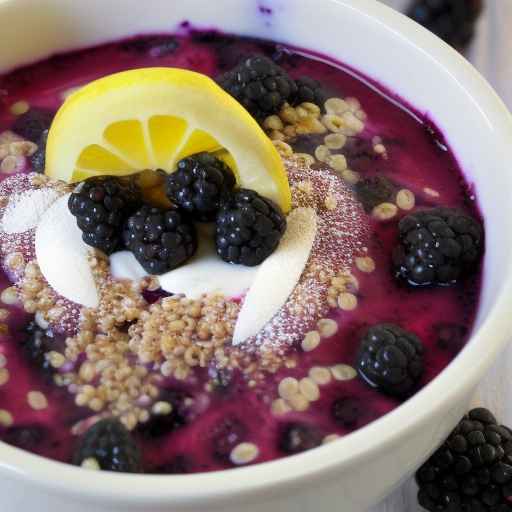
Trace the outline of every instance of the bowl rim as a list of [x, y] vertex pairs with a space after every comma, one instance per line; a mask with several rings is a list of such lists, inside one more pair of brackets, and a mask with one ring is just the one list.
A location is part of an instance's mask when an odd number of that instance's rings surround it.
[[[116, 501], [120, 499], [133, 503], [156, 504], [171, 501], [176, 504], [198, 505], [204, 503], [214, 504], [228, 498], [286, 487], [288, 492], [294, 487], [299, 488], [306, 480], [309, 486], [328, 476], [335, 477], [336, 471], [371, 455], [375, 456], [388, 445], [397, 441], [407, 429], [420, 425], [446, 404], [462, 397], [467, 389], [476, 385], [507, 341], [507, 333], [512, 325], [508, 296], [512, 296], [512, 272], [509, 273], [500, 294], [491, 310], [480, 327], [461, 352], [442, 373], [405, 403], [368, 425], [331, 443], [300, 454], [251, 466], [213, 472], [188, 475], [137, 475], [102, 472], [100, 479], [97, 473], [48, 459], [0, 442], [0, 473], [66, 495], [79, 495], [92, 501]], [[456, 76], [470, 96], [480, 100], [481, 109], [505, 139], [512, 141], [512, 117], [503, 103], [482, 76], [458, 53], [429, 32], [399, 13], [375, 0], [323, 0], [335, 9], [338, 5], [347, 7], [359, 15], [367, 17], [399, 35], [423, 52], [435, 54], [436, 64]], [[461, 378], [453, 379], [455, 374], [465, 375]]]

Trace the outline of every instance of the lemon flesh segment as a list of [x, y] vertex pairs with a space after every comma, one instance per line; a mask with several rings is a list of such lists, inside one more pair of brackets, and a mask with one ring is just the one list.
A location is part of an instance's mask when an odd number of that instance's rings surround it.
[[242, 106], [207, 76], [190, 71], [172, 68], [146, 68], [117, 73], [90, 83], [68, 98], [57, 113], [49, 133], [46, 157], [46, 172], [50, 177], [70, 182], [101, 175], [129, 175], [144, 169], [161, 169], [172, 173], [180, 159], [201, 151], [215, 152], [234, 169], [239, 185], [256, 191], [275, 202], [287, 213], [291, 206], [291, 194], [284, 166], [277, 150], [258, 124]]

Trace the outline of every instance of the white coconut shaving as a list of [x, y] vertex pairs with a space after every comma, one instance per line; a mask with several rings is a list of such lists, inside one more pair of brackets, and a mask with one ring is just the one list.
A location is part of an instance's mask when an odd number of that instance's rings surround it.
[[309, 258], [315, 238], [317, 229], [317, 216], [314, 209], [302, 207], [292, 211], [287, 219], [287, 230], [277, 250], [262, 263], [254, 281], [246, 296], [235, 326], [233, 341], [233, 345], [239, 345], [249, 338], [256, 335], [275, 315], [286, 302], [297, 284]]
[[[182, 266], [157, 277], [160, 285], [166, 292], [176, 294], [183, 294], [189, 298], [196, 299], [205, 294], [222, 294], [229, 297], [239, 297], [249, 289], [257, 274], [259, 267], [245, 267], [241, 265], [232, 265], [221, 260], [216, 253], [213, 232], [209, 226], [198, 226], [198, 249], [195, 255]], [[119, 279], [126, 279], [137, 280], [148, 275], [131, 252], [121, 251], [111, 255], [110, 260], [112, 277]]]
[[58, 199], [60, 195], [56, 190], [49, 188], [43, 188], [41, 189], [29, 190], [16, 194], [11, 195], [7, 204], [2, 221], [2, 229], [5, 233], [10, 234], [22, 233], [37, 226], [41, 218], [48, 208]]
[[69, 193], [53, 203], [42, 216], [36, 230], [35, 239], [35, 249], [37, 261], [44, 277], [55, 292], [69, 300], [87, 307], [94, 308], [98, 306], [99, 298], [88, 258], [90, 248], [82, 241], [81, 232], [76, 223], [75, 219], [69, 211], [68, 205]]

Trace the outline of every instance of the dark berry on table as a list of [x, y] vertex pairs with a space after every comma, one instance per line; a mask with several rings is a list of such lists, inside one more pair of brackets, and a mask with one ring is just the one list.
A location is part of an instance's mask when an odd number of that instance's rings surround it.
[[286, 220], [279, 207], [269, 200], [261, 196], [257, 192], [246, 189], [238, 189], [222, 206], [217, 216], [216, 225], [216, 244], [217, 252], [223, 260], [230, 263], [254, 266], [261, 263], [275, 251], [286, 229]]
[[38, 146], [36, 151], [30, 158], [33, 173], [34, 172], [40, 173], [44, 174], [45, 170], [45, 164], [46, 148], [49, 130], [44, 130], [37, 144]]
[[411, 394], [417, 387], [424, 371], [424, 348], [420, 339], [414, 334], [392, 324], [377, 324], [368, 329], [362, 339], [357, 359], [357, 369], [360, 377], [372, 387], [392, 396], [405, 397]]
[[10, 427], [4, 432], [2, 440], [5, 442], [16, 447], [27, 450], [35, 450], [48, 435], [46, 428], [36, 424], [31, 425], [19, 425]]
[[87, 244], [109, 254], [120, 248], [123, 223], [128, 216], [140, 204], [140, 192], [132, 180], [125, 180], [113, 177], [97, 177], [81, 182], [70, 196], [68, 204], [70, 212], [76, 217], [78, 227], [81, 229], [83, 241]]
[[53, 373], [53, 368], [47, 359], [46, 354], [55, 349], [55, 340], [53, 332], [50, 330], [41, 329], [35, 322], [30, 322], [26, 328], [26, 336], [22, 342], [23, 351], [30, 362], [36, 367], [46, 373]]
[[302, 77], [294, 81], [297, 87], [297, 91], [292, 103], [294, 105], [298, 105], [305, 102], [312, 103], [323, 109], [325, 103], [328, 98], [327, 94], [323, 89], [319, 82], [309, 77]]
[[337, 423], [346, 428], [352, 428], [356, 427], [364, 406], [358, 398], [350, 397], [341, 397], [334, 401], [331, 408], [332, 417]]
[[321, 444], [321, 438], [318, 432], [308, 425], [297, 423], [291, 423], [286, 425], [285, 425], [281, 432], [279, 440], [279, 449], [286, 454], [296, 454], [316, 447]]
[[232, 170], [222, 161], [211, 154], [204, 152], [190, 156], [178, 162], [177, 170], [166, 177], [166, 193], [169, 200], [174, 204], [188, 213], [191, 217], [200, 221], [213, 221], [223, 200], [227, 198], [235, 186], [236, 180]]
[[446, 208], [434, 208], [427, 210], [419, 211], [402, 218], [399, 224], [399, 233], [400, 243], [393, 252], [393, 259], [396, 276], [412, 286], [443, 285], [449, 285], [475, 270], [483, 252], [484, 234], [482, 225], [475, 219], [454, 209]]
[[127, 221], [123, 233], [124, 243], [132, 252], [141, 265], [148, 273], [157, 275], [164, 273], [180, 266], [193, 256], [197, 249], [197, 235], [195, 226], [178, 211], [173, 209], [165, 210], [145, 205], [132, 215]]
[[449, 44], [461, 51], [470, 43], [474, 35], [477, 21], [483, 9], [483, 0], [414, 0], [407, 13], [411, 18], [425, 27]]
[[219, 85], [241, 103], [257, 120], [261, 121], [270, 115], [278, 113], [285, 102], [290, 102], [295, 96], [297, 92], [295, 81], [290, 78], [284, 70], [269, 59], [263, 56], [252, 56], [228, 72], [218, 78]]
[[101, 420], [88, 429], [79, 441], [78, 446], [73, 457], [73, 464], [80, 466], [86, 459], [95, 459], [102, 470], [129, 473], [142, 473], [141, 454], [129, 431], [116, 419], [111, 418]]
[[381, 176], [375, 176], [377, 177], [367, 178], [359, 182], [355, 186], [355, 190], [357, 198], [362, 204], [367, 213], [371, 212], [375, 207], [382, 203], [389, 201], [393, 196], [395, 189], [394, 185], [388, 178]]
[[33, 107], [25, 113], [16, 118], [12, 127], [12, 131], [13, 131], [25, 139], [29, 140], [37, 144], [40, 140], [44, 131], [49, 129], [54, 117], [54, 112], [44, 109]]
[[498, 425], [493, 415], [487, 409], [479, 408], [471, 411], [462, 420], [443, 444], [416, 473], [416, 480], [419, 486], [418, 499], [421, 506], [431, 512], [473, 512], [503, 512], [512, 510], [512, 432], [509, 428]]

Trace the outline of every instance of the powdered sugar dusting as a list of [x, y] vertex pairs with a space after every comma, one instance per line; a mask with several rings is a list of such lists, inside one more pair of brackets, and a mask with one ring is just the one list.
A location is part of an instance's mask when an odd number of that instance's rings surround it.
[[17, 194], [11, 195], [3, 215], [2, 224], [2, 230], [8, 234], [20, 233], [36, 227], [43, 214], [53, 202], [59, 198], [59, 194], [56, 190], [49, 188], [41, 188], [43, 189], [29, 190]]
[[[254, 337], [247, 340], [245, 346], [248, 351], [255, 346], [267, 349], [278, 349], [301, 342], [305, 332], [311, 330], [318, 320], [328, 312], [327, 295], [330, 277], [341, 271], [351, 269], [355, 255], [362, 253], [368, 238], [370, 229], [363, 210], [350, 189], [339, 176], [327, 167], [311, 167], [296, 159], [290, 158], [285, 161], [292, 190], [292, 207], [313, 207], [317, 213], [317, 233], [309, 259], [300, 280], [286, 303], [266, 326]], [[330, 210], [325, 204], [327, 196], [333, 199]]]

